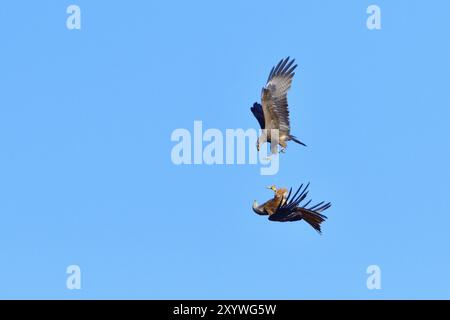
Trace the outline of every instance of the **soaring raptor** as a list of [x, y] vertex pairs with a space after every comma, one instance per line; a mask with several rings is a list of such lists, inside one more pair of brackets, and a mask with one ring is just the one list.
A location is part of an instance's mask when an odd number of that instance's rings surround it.
[[278, 153], [278, 145], [281, 145], [281, 152], [285, 152], [287, 145], [287, 141], [291, 140], [299, 144], [306, 145], [290, 134], [290, 126], [288, 105], [287, 98], [287, 93], [291, 86], [292, 81], [297, 64], [293, 65], [296, 59], [290, 60], [289, 56], [286, 59], [282, 59], [277, 65], [273, 67], [269, 75], [266, 85], [263, 87], [261, 95], [261, 104], [255, 102], [251, 108], [252, 113], [258, 121], [263, 133], [258, 139], [257, 144], [258, 152], [261, 144], [267, 142], [271, 142], [271, 153], [274, 154]]

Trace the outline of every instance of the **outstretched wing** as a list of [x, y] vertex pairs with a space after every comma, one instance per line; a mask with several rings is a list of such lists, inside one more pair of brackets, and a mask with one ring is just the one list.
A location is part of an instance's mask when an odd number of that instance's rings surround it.
[[255, 102], [251, 108], [251, 111], [257, 120], [262, 130], [263, 129], [264, 131], [265, 126], [265, 122], [263, 110], [262, 106], [260, 104]]
[[292, 187], [290, 190], [286, 201], [280, 204], [274, 214], [269, 216], [269, 220], [274, 221], [281, 221], [281, 222], [301, 220], [306, 212], [320, 216], [324, 219], [326, 219], [326, 216], [320, 214], [331, 206], [331, 203], [321, 202], [313, 206], [309, 206], [311, 202], [311, 199], [305, 204], [301, 206], [301, 202], [307, 197], [309, 190], [308, 192], [309, 182], [303, 189], [303, 184], [299, 187], [295, 194], [291, 198], [292, 191]]
[[289, 112], [288, 108], [287, 93], [291, 86], [293, 77], [295, 75], [294, 71], [297, 65], [293, 65], [296, 59], [291, 60], [288, 56], [286, 59], [282, 59], [275, 67], [273, 67], [269, 75], [266, 85], [262, 90], [262, 94], [261, 98], [265, 121], [265, 129], [280, 129], [280, 136], [284, 134], [289, 135], [290, 131]]

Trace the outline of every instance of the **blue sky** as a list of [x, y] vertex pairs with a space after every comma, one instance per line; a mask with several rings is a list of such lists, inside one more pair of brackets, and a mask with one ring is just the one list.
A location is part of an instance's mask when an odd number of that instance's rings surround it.
[[[0, 6], [0, 32], [2, 43], [0, 70], [0, 253], [0, 298], [127, 298], [150, 299], [251, 298], [260, 299], [357, 298], [362, 299], [423, 298], [450, 298], [450, 196], [450, 145], [449, 134], [450, 106], [450, 44], [448, 40], [450, 3], [446, 1], [220, 1], [205, 1], [37, 1], [7, 1]], [[204, 128], [258, 128], [248, 108], [258, 97], [271, 66], [287, 55], [296, 58], [299, 67], [289, 96], [292, 130], [308, 147], [291, 144], [282, 158], [277, 176], [260, 176], [258, 165], [175, 166], [170, 159], [172, 130], [182, 128], [192, 129], [194, 120], [202, 120]], [[265, 185], [294, 186], [310, 181], [312, 199], [333, 202], [321, 237], [304, 223], [272, 223], [250, 211], [253, 199], [264, 200], [271, 196]], [[366, 8], [373, 3], [381, 6], [382, 30], [371, 31], [366, 28]], [[78, 264], [82, 271], [82, 290], [66, 289], [66, 266]], [[81, 7], [82, 30], [66, 29], [66, 7], [73, 3]], [[382, 290], [368, 290], [366, 268], [374, 263], [382, 269]]]

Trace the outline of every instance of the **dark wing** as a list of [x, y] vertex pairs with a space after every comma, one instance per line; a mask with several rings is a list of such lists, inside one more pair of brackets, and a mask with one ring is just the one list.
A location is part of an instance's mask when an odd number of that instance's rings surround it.
[[331, 203], [326, 203], [322, 202], [318, 204], [317, 203], [318, 208], [308, 208], [300, 207], [292, 213], [290, 215], [286, 216], [284, 221], [295, 221], [302, 220], [307, 215], [312, 215], [317, 216], [323, 219], [324, 220], [328, 218], [324, 215], [320, 213], [331, 207]]
[[251, 111], [257, 120], [262, 130], [263, 129], [264, 131], [265, 126], [265, 122], [263, 110], [262, 106], [258, 103], [255, 102], [253, 106], [252, 108], [251, 106]]
[[282, 60], [274, 67], [272, 69], [269, 75], [266, 85], [263, 89], [261, 98], [265, 120], [265, 129], [280, 129], [280, 136], [285, 135], [283, 134], [289, 135], [290, 131], [289, 112], [287, 98], [287, 93], [290, 88], [292, 83], [292, 79], [295, 75], [294, 71], [297, 65], [293, 65], [295, 59], [292, 60], [288, 57]]
[[286, 200], [283, 204], [280, 204], [275, 213], [269, 216], [269, 220], [274, 221], [279, 221], [283, 222], [290, 221], [296, 221], [300, 220], [304, 218], [305, 214], [313, 215], [326, 220], [326, 216], [325, 216], [320, 213], [331, 207], [331, 203], [327, 203], [321, 202], [313, 206], [308, 207], [311, 202], [311, 199], [305, 204], [301, 206], [301, 202], [308, 196], [308, 192], [309, 182], [303, 189], [303, 183], [291, 198], [292, 187], [290, 191]]

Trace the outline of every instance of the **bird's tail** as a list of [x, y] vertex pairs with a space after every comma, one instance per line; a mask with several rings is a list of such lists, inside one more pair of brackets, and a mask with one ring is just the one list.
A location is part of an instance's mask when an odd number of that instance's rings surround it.
[[290, 140], [294, 141], [295, 142], [304, 146], [306, 146], [306, 144], [305, 144], [299, 140], [294, 136], [293, 135], [289, 135]]
[[310, 225], [319, 233], [321, 233], [321, 223], [325, 221], [327, 218], [326, 216], [314, 211], [306, 210], [305, 209], [302, 213], [302, 218]]

